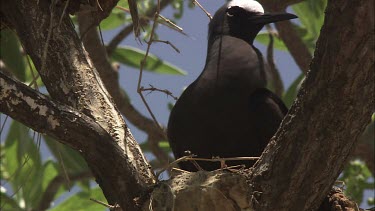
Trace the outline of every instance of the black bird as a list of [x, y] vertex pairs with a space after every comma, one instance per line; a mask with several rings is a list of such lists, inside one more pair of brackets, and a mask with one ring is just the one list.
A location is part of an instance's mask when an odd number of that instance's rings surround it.
[[[265, 24], [296, 18], [293, 14], [284, 13], [280, 14], [265, 14], [263, 8], [256, 0], [232, 0], [218, 10], [209, 24], [208, 45], [206, 64], [201, 74], [183, 93], [175, 105], [170, 115], [168, 126], [168, 136], [171, 148], [176, 159], [186, 155], [187, 151], [201, 158], [221, 157], [220, 158], [251, 156], [260, 156], [270, 139], [275, 133], [287, 111], [286, 107], [277, 96], [265, 88], [266, 82], [263, 59], [260, 51], [253, 46], [253, 42], [256, 36]], [[201, 161], [197, 163], [205, 170], [214, 170], [220, 168], [220, 163]], [[190, 162], [186, 161], [179, 163], [181, 169], [192, 171], [199, 170]], [[255, 161], [226, 161], [227, 165], [245, 164], [248, 168], [253, 165]]]

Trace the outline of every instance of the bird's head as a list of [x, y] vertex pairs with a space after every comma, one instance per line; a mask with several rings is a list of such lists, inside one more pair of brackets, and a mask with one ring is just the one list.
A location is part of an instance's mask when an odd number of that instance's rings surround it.
[[228, 35], [233, 36], [244, 40], [247, 42], [252, 44], [255, 38], [255, 37], [264, 25], [271, 23], [297, 18], [295, 15], [287, 13], [264, 13], [264, 10], [260, 3], [254, 0], [231, 0], [219, 9], [215, 14], [209, 25], [209, 35], [208, 33], [210, 39], [217, 37], [215, 36]]

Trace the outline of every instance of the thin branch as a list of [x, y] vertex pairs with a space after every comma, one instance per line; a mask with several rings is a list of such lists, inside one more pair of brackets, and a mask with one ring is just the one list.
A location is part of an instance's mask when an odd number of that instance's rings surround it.
[[[133, 24], [130, 24], [119, 32], [108, 44], [106, 49], [109, 56], [110, 56], [120, 43], [120, 42], [128, 36], [131, 32], [133, 28]], [[145, 16], [149, 17], [154, 15], [156, 11], [160, 11], [159, 12], [162, 10], [167, 6], [168, 6], [171, 1], [172, 0], [161, 0], [159, 5], [159, 3], [154, 7], [149, 9], [145, 14]], [[140, 22], [140, 27], [147, 25], [147, 23], [145, 22]], [[158, 10], [158, 6], [160, 6], [159, 8]]]
[[[169, 23], [165, 21], [159, 21], [158, 19], [158, 23], [159, 23], [165, 26], [182, 34], [186, 36], [187, 34], [184, 33], [182, 27], [178, 26], [168, 19], [167, 19], [159, 14], [160, 16], [170, 22], [171, 23]], [[153, 19], [152, 17], [146, 16], [140, 16], [140, 20], [145, 21], [152, 21]], [[130, 10], [126, 8], [119, 6], [117, 6], [115, 7], [125, 12], [130, 13]]]
[[167, 23], [171, 25], [179, 31], [182, 32], [183, 30], [183, 28], [177, 25], [170, 20], [166, 18], [160, 14], [159, 13], [159, 17]]
[[206, 161], [211, 162], [233, 161], [237, 161], [239, 160], [241, 161], [246, 160], [250, 160], [252, 161], [257, 160], [261, 157], [238, 157], [224, 158], [220, 158], [216, 157], [212, 158], [201, 158], [193, 157], [189, 157], [184, 160]]
[[[309, 51], [307, 47], [293, 26], [291, 21], [287, 20], [289, 21], [284, 21], [275, 23], [276, 29], [278, 30], [280, 37], [284, 42], [292, 56], [302, 72], [306, 74], [309, 69], [309, 65], [312, 59], [312, 56]], [[304, 1], [302, 0], [290, 0], [280, 1], [276, 2], [272, 0], [261, 0], [261, 4], [265, 7], [266, 11], [273, 12], [285, 12], [287, 7], [294, 4]]]
[[[53, 29], [53, 15], [54, 17], [55, 4], [56, 0], [52, 0], [51, 4], [49, 10], [50, 8], [50, 14], [49, 27], [47, 37], [43, 50], [41, 66], [41, 71], [44, 71], [45, 69], [47, 57], [49, 44], [52, 35]], [[59, 17], [62, 18], [63, 16]]]
[[199, 6], [201, 10], [207, 15], [210, 20], [212, 20], [213, 17], [212, 16], [197, 0], [192, 0], [192, 3], [196, 5], [198, 5], [198, 8]]
[[157, 88], [153, 86], [150, 84], [149, 83], [150, 87], [151, 88], [147, 88], [141, 87], [141, 91], [150, 91], [150, 93], [154, 91], [156, 91], [164, 93], [168, 96], [170, 96], [174, 99], [177, 100], [178, 98], [174, 96], [173, 95], [169, 90], [165, 89], [164, 90], [162, 89]]
[[133, 28], [134, 34], [136, 38], [139, 38], [140, 32], [140, 26], [138, 13], [138, 9], [136, 0], [126, 0], [128, 1], [129, 9], [131, 15], [133, 26]]
[[156, 177], [159, 178], [160, 174], [171, 167], [172, 166], [173, 166], [183, 161], [185, 161], [189, 158], [192, 158], [196, 155], [191, 154], [190, 155], [184, 156], [177, 159], [170, 163], [165, 167], [160, 170], [160, 171], [156, 173]]
[[[157, 4], [157, 8], [155, 13], [154, 16], [154, 20], [150, 34], [150, 36], [149, 40], [147, 44], [147, 47], [144, 58], [143, 59], [140, 63], [140, 70], [137, 87], [137, 91], [140, 96], [142, 100], [153, 120], [155, 124], [159, 127], [161, 131], [163, 131], [162, 127], [161, 127], [152, 111], [145, 98], [143, 95], [142, 90], [141, 84], [142, 80], [144, 66], [146, 62], [151, 46], [153, 38], [155, 33], [155, 29], [157, 24], [157, 20], [159, 16], [160, 8], [160, 0], [158, 0]], [[167, 139], [166, 134], [163, 132], [165, 139]]]
[[295, 61], [301, 70], [304, 74], [307, 74], [312, 57], [307, 47], [304, 43], [302, 39], [297, 33], [297, 32], [293, 26], [291, 21], [282, 21], [284, 22], [279, 22], [275, 24], [280, 36], [280, 37], [284, 42]]
[[169, 41], [161, 40], [152, 40], [152, 42], [159, 42], [164, 43], [171, 46], [177, 53], [180, 53], [180, 50], [173, 44]]
[[89, 53], [94, 65], [97, 69], [107, 89], [110, 93], [120, 111], [126, 118], [129, 121], [138, 128], [146, 133], [147, 133], [149, 142], [152, 147], [152, 152], [159, 160], [160, 158], [161, 165], [166, 165], [170, 159], [169, 159], [168, 153], [161, 149], [158, 143], [165, 139], [164, 132], [160, 130], [158, 126], [155, 125], [153, 121], [142, 114], [132, 105], [124, 90], [120, 87], [118, 75], [118, 71], [110, 64], [104, 46], [100, 45], [100, 40], [97, 31], [94, 29], [87, 30], [85, 29], [91, 25], [92, 20], [88, 14], [78, 14], [78, 20], [80, 32], [88, 31], [87, 36], [82, 40], [86, 49]]
[[270, 42], [267, 48], [267, 62], [269, 67], [269, 71], [271, 75], [272, 82], [275, 93], [277, 96], [281, 97], [284, 91], [284, 87], [281, 79], [279, 71], [274, 61], [274, 56], [273, 52], [274, 48], [274, 36], [273, 38], [274, 33], [270, 25], [266, 25], [267, 30], [268, 30]]

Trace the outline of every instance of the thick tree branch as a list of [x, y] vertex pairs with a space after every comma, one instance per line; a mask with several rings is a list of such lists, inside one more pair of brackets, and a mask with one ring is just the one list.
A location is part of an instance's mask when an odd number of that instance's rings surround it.
[[[53, 102], [45, 96], [25, 85], [0, 72], [0, 110], [1, 112], [26, 125], [36, 131], [41, 133], [45, 133], [80, 152], [86, 160], [93, 171], [99, 171], [95, 168], [100, 168], [105, 171], [119, 173], [123, 173], [126, 163], [123, 162], [125, 155], [118, 153], [119, 150], [112, 138], [102, 127], [88, 116], [77, 111], [73, 108], [57, 104]], [[118, 174], [117, 178], [112, 175], [113, 181], [123, 180], [122, 176]], [[127, 180], [132, 181], [131, 176]], [[117, 192], [116, 187], [112, 190]], [[106, 157], [101, 157], [102, 153]], [[135, 183], [133, 188], [137, 188]], [[110, 176], [105, 173], [104, 176]]]
[[[81, 113], [88, 116], [110, 135], [111, 139], [103, 139], [99, 141], [84, 139], [86, 142], [79, 142], [77, 137], [72, 137], [73, 148], [80, 150], [103, 191], [110, 204], [118, 203], [124, 209], [134, 210], [139, 209], [134, 200], [146, 191], [147, 187], [155, 182], [153, 174], [144, 156], [125, 123], [120, 113], [114, 105], [110, 96], [106, 90], [96, 70], [93, 66], [77, 35], [68, 15], [63, 15], [63, 7], [54, 4], [47, 0], [29, 1], [8, 1], [1, 5], [1, 13], [15, 29], [26, 51], [32, 59], [45, 85], [53, 100], [76, 109]], [[85, 147], [73, 145], [76, 143], [84, 143]], [[81, 131], [83, 135], [88, 131]]]
[[367, 21], [374, 20], [374, 4], [373, 0], [355, 1], [348, 1], [343, 4], [341, 1], [329, 0], [326, 12], [326, 17], [316, 49], [310, 72], [304, 82], [296, 100], [275, 136], [271, 141], [255, 167], [252, 177], [252, 185], [256, 191], [261, 193], [255, 206], [256, 210], [312, 210], [316, 209], [342, 170], [347, 158], [354, 147], [359, 137], [369, 122], [373, 111], [374, 99], [374, 24]]
[[120, 86], [118, 78], [118, 73], [109, 62], [105, 47], [101, 43], [98, 32], [95, 27], [90, 27], [93, 25], [94, 21], [90, 15], [86, 14], [78, 14], [78, 20], [81, 36], [85, 31], [85, 36], [82, 38], [85, 48], [88, 52], [91, 59], [108, 91], [109, 91], [121, 113], [134, 125], [138, 128], [146, 132], [149, 136], [148, 140], [153, 147], [151, 149], [156, 158], [165, 166], [170, 160], [168, 154], [159, 147], [158, 142], [164, 139], [163, 132], [156, 126], [154, 122], [143, 115], [131, 105], [130, 101]]
[[57, 138], [62, 143], [78, 150], [84, 150], [89, 148], [88, 140], [96, 141], [100, 141], [100, 136], [103, 139], [111, 139], [110, 137], [102, 127], [86, 115], [82, 114], [68, 106], [56, 104], [45, 96], [27, 86], [21, 82], [16, 81], [2, 72], [0, 72], [0, 111], [16, 120], [41, 133], [46, 133], [53, 137]]

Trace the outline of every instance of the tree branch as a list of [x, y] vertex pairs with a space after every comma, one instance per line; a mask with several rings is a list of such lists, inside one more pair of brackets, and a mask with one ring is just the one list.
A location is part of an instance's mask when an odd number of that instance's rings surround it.
[[266, 26], [269, 33], [269, 43], [267, 47], [267, 55], [266, 59], [267, 61], [266, 65], [268, 65], [268, 69], [270, 74], [272, 85], [274, 89], [275, 94], [281, 98], [283, 93], [284, 93], [284, 87], [280, 76], [279, 71], [274, 61], [274, 55], [273, 53], [274, 47], [273, 45], [274, 41], [272, 29], [270, 25], [268, 25]]
[[87, 14], [82, 14], [78, 13], [78, 20], [81, 37], [83, 32], [87, 33], [82, 40], [89, 55], [99, 73], [101, 78], [107, 89], [113, 98], [121, 113], [134, 125], [148, 134], [148, 140], [153, 147], [151, 149], [157, 159], [159, 159], [162, 165], [166, 165], [170, 159], [169, 158], [168, 154], [159, 147], [158, 142], [164, 139], [162, 132], [154, 123], [154, 122], [143, 115], [131, 105], [130, 101], [120, 86], [118, 78], [118, 73], [109, 62], [105, 47], [102, 45], [96, 28], [92, 27], [93, 21], [91, 16]]
[[[89, 59], [75, 30], [68, 15], [63, 15], [63, 7], [56, 5], [47, 0], [31, 1], [12, 1], [8, 0], [1, 6], [1, 15], [9, 21], [15, 29], [23, 45], [33, 61], [52, 99], [63, 105], [67, 105], [77, 109], [80, 115], [86, 115], [93, 121], [100, 125], [100, 128], [91, 128], [90, 133], [95, 134], [94, 129], [103, 129], [106, 133], [91, 140], [81, 136], [71, 138], [70, 144], [74, 148], [80, 150], [110, 204], [118, 203], [123, 209], [134, 210], [140, 209], [134, 200], [146, 191], [149, 185], [154, 184], [155, 179], [152, 171], [133, 136], [128, 129], [120, 113], [114, 105], [112, 99], [103, 84], [96, 70]], [[89, 136], [86, 130], [79, 133]], [[85, 141], [80, 143], [81, 139]]]
[[[261, 194], [257, 199], [259, 203], [255, 204], [255, 210], [315, 210], [328, 192], [341, 171], [348, 157], [359, 137], [369, 122], [373, 110], [374, 100], [373, 96], [374, 90], [374, 24], [368, 24], [368, 20], [374, 20], [374, 4], [373, 0], [342, 2], [330, 0], [327, 7], [325, 21], [317, 45], [311, 69], [304, 82], [296, 100], [278, 131], [255, 166], [252, 176], [252, 187]], [[342, 20], [339, 24], [338, 20]]]
[[[113, 53], [113, 52], [124, 38], [125, 38], [131, 33], [133, 28], [133, 24], [130, 24], [123, 29], [111, 40], [107, 46], [106, 50], [109, 56], [110, 55]], [[151, 8], [146, 12], [145, 16], [148, 17], [153, 17], [157, 9], [157, 8], [156, 4], [155, 6]], [[160, 3], [160, 11], [170, 4], [171, 0], [162, 0]], [[147, 21], [143, 21], [139, 23], [141, 27], [145, 26], [149, 23]]]
[[[1, 72], [0, 73], [0, 111], [5, 114], [22, 123], [36, 131], [41, 133], [45, 133], [80, 152], [85, 158], [91, 169], [102, 168], [100, 169], [121, 174], [126, 163], [122, 162], [124, 155], [118, 153], [118, 150], [111, 136], [97, 123], [88, 116], [81, 113], [70, 107], [57, 104], [52, 101], [45, 96], [27, 86], [20, 82], [13, 79]], [[115, 182], [123, 176], [119, 175], [117, 179], [112, 176]], [[101, 157], [102, 153], [107, 157]], [[97, 162], [92, 163], [93, 159]], [[133, 179], [129, 176], [128, 180]], [[103, 175], [108, 177], [108, 174]]]
[[[280, 37], [283, 41], [287, 47], [292, 56], [302, 72], [306, 74], [309, 69], [309, 65], [312, 57], [308, 49], [301, 38], [297, 33], [297, 32], [293, 27], [291, 21], [283, 21], [281, 22], [275, 23], [276, 28], [278, 31]], [[285, 12], [286, 8], [291, 5], [298, 3], [303, 1], [301, 0], [290, 0], [278, 1], [276, 2], [272, 0], [262, 0], [261, 2], [264, 6], [267, 11], [272, 12]]]

